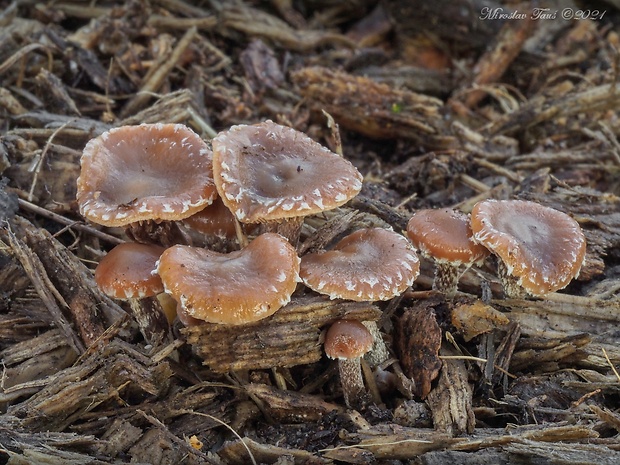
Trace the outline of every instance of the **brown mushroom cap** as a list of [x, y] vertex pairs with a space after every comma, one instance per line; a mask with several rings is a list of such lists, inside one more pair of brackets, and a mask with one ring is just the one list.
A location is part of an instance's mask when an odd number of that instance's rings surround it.
[[577, 276], [585, 258], [586, 244], [585, 238], [578, 223], [572, 218], [563, 212], [528, 201], [516, 200], [487, 200], [476, 203], [471, 214], [471, 226], [475, 240], [494, 252], [504, 263], [509, 274], [516, 278], [519, 285], [532, 295], [544, 295], [565, 287], [573, 278]]
[[216, 186], [225, 204], [241, 222], [256, 223], [308, 215], [335, 208], [345, 203], [360, 192], [362, 185], [362, 177], [355, 167], [348, 161], [319, 144], [306, 135], [294, 129], [268, 121], [254, 125], [237, 125], [217, 135], [213, 140], [213, 169]]
[[468, 216], [463, 213], [450, 209], [426, 209], [415, 212], [407, 224], [407, 234], [411, 241], [421, 252], [425, 256], [433, 259], [438, 262], [448, 262], [457, 266], [464, 265], [469, 266], [486, 258], [490, 252], [483, 246], [474, 242]]
[[93, 222], [107, 226], [124, 226], [135, 222], [147, 220], [177, 220], [190, 216], [211, 203], [217, 194], [212, 175], [212, 153], [199, 136], [186, 126], [179, 124], [144, 124], [136, 126], [124, 126], [113, 129], [89, 141], [84, 149], [81, 159], [81, 173], [77, 182], [77, 199], [81, 214]]
[[220, 197], [217, 197], [210, 205], [193, 215], [183, 220], [182, 223], [194, 230], [206, 235], [212, 235], [224, 239], [236, 238], [235, 218], [231, 211], [224, 205]]
[[144, 298], [158, 294], [165, 290], [159, 276], [154, 272], [156, 268], [156, 262], [165, 249], [161, 246], [128, 242], [117, 245], [100, 261], [95, 271], [95, 280], [99, 288], [108, 296], [118, 299]]
[[402, 293], [412, 284], [419, 274], [419, 260], [411, 244], [405, 237], [392, 231], [380, 228], [368, 228], [356, 231], [344, 238], [330, 250], [304, 255], [301, 260], [300, 277], [308, 287], [333, 299], [338, 298], [360, 301], [388, 300]]
[[334, 322], [327, 331], [325, 335], [324, 347], [326, 355], [330, 358], [335, 359], [349, 359], [358, 358], [362, 356], [372, 348], [373, 344], [373, 337], [369, 330], [359, 321], [342, 319]]
[[157, 269], [167, 292], [179, 302], [187, 316], [209, 322], [235, 325], [253, 322], [269, 316], [288, 303], [299, 279], [299, 260], [293, 247], [280, 235], [273, 233], [266, 233], [259, 236], [242, 250], [224, 254], [204, 249], [178, 245], [169, 248], [161, 256]]

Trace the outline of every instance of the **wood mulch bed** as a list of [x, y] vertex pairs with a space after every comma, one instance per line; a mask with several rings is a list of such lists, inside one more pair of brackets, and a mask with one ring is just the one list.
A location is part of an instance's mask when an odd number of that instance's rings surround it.
[[[67, 2], [0, 1], [0, 394], [0, 464], [315, 464], [348, 463], [407, 464], [480, 463], [620, 464], [620, 8], [617, 1], [551, 3], [546, 13], [513, 2], [361, 0], [184, 1], [178, 0]], [[268, 319], [246, 327], [184, 327], [177, 320], [159, 336], [124, 303], [107, 297], [95, 285], [92, 270], [108, 250], [127, 239], [123, 230], [90, 224], [79, 215], [75, 195], [81, 152], [88, 140], [115, 126], [159, 122], [187, 124], [206, 140], [233, 125], [270, 120], [296, 128], [335, 151], [339, 146], [365, 177], [362, 192], [342, 208], [306, 220], [298, 250], [301, 254], [329, 246], [345, 232], [374, 224], [402, 232], [414, 210], [449, 206], [468, 213], [482, 199], [527, 199], [566, 212], [579, 222], [587, 239], [586, 259], [579, 277], [565, 289], [544, 298], [504, 299], [493, 259], [466, 272], [452, 301], [431, 289], [434, 265], [422, 258], [421, 274], [409, 291], [387, 302], [359, 303], [326, 299], [300, 285], [291, 303]], [[369, 399], [359, 410], [345, 408], [335, 362], [323, 355], [321, 333], [334, 319], [344, 316], [378, 323], [392, 356], [376, 370], [364, 366]]]

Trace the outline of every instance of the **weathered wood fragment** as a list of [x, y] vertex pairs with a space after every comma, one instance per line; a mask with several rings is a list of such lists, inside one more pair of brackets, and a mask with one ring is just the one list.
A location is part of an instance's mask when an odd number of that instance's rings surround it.
[[193, 349], [206, 365], [216, 372], [224, 373], [229, 371], [278, 367], [289, 367], [317, 362], [324, 355], [320, 340], [321, 329], [335, 319], [346, 317], [363, 321], [376, 321], [380, 315], [378, 308], [371, 304], [340, 301], [332, 301], [322, 297], [298, 297], [270, 317], [252, 324], [235, 326], [205, 323], [184, 328], [182, 332]]

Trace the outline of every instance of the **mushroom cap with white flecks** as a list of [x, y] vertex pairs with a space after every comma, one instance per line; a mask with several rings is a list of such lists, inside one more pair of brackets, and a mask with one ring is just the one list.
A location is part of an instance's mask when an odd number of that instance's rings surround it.
[[468, 216], [461, 212], [450, 209], [424, 209], [414, 213], [407, 224], [407, 234], [409, 238], [422, 254], [440, 263], [451, 263], [455, 266], [463, 265], [468, 266], [481, 261], [491, 253], [485, 247], [473, 241], [471, 228]]
[[358, 230], [342, 239], [330, 250], [307, 254], [301, 258], [300, 276], [303, 282], [314, 291], [327, 295], [334, 299], [338, 298], [356, 301], [379, 301], [388, 300], [400, 294], [413, 284], [419, 273], [419, 260], [411, 243], [403, 236], [393, 231], [380, 228], [368, 228]]
[[518, 200], [486, 200], [477, 203], [472, 209], [471, 218], [471, 226], [475, 240], [496, 254], [504, 263], [509, 274], [516, 278], [519, 285], [532, 295], [544, 295], [563, 288], [578, 275], [585, 258], [586, 244], [584, 235], [578, 223], [570, 216], [560, 211], [530, 201]]
[[214, 180], [222, 200], [241, 222], [248, 223], [268, 222], [318, 213], [342, 205], [358, 194], [362, 186], [362, 176], [351, 163], [295, 129], [277, 124], [270, 120], [254, 125], [238, 125], [220, 133], [212, 140]]
[[81, 159], [81, 172], [77, 182], [77, 200], [81, 214], [92, 222], [108, 226], [124, 226], [135, 222], [149, 220], [176, 220], [188, 217], [210, 204], [217, 195], [212, 172], [212, 152], [201, 138], [189, 128], [180, 124], [143, 124], [135, 126], [123, 126], [112, 129], [89, 141], [83, 151]]
[[100, 290], [110, 297], [123, 300], [143, 298], [156, 295], [164, 291], [163, 285], [159, 276], [154, 273], [157, 261], [165, 249], [156, 245], [127, 242], [117, 245], [106, 255], [102, 258], [95, 270], [95, 280]]
[[243, 249], [226, 254], [215, 252], [207, 249], [178, 245], [169, 248], [162, 254], [157, 267], [166, 291], [180, 304], [181, 310], [189, 317], [212, 323], [237, 325], [254, 322], [269, 316], [288, 303], [299, 280], [299, 259], [295, 250], [285, 238], [276, 233], [266, 233], [258, 236]]

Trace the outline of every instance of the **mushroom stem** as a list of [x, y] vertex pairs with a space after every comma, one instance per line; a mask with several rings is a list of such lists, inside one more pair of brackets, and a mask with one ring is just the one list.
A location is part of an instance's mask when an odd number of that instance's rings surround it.
[[164, 292], [157, 294], [156, 298], [167, 320], [169, 325], [172, 325], [177, 316], [177, 302], [169, 295]]
[[277, 233], [287, 239], [290, 244], [296, 247], [300, 236], [304, 220], [304, 217], [290, 217], [292, 218], [287, 218], [277, 221], [270, 221], [262, 224], [260, 230], [262, 232], [270, 232]]
[[167, 247], [177, 244], [188, 244], [192, 241], [187, 234], [180, 228], [178, 223], [173, 221], [162, 221], [158, 222], [153, 220], [145, 220], [131, 223], [125, 227], [125, 232], [132, 241], [145, 244], [155, 244]]
[[348, 359], [339, 359], [338, 361], [339, 371], [345, 403], [349, 408], [358, 408], [363, 405], [363, 398], [366, 391], [364, 385], [360, 361], [359, 357]]
[[498, 275], [502, 284], [503, 290], [506, 298], [515, 299], [523, 299], [527, 297], [527, 293], [522, 286], [518, 283], [518, 278], [512, 275], [508, 270], [507, 266], [502, 259], [498, 259], [497, 262]]
[[435, 274], [432, 288], [446, 295], [447, 298], [452, 299], [455, 295], [457, 290], [459, 278], [463, 274], [464, 270], [461, 270], [461, 267], [452, 263], [445, 261], [436, 261]]
[[242, 249], [246, 247], [249, 243], [247, 236], [246, 236], [240, 223], [235, 216], [233, 220], [234, 222], [235, 232], [240, 249]]

